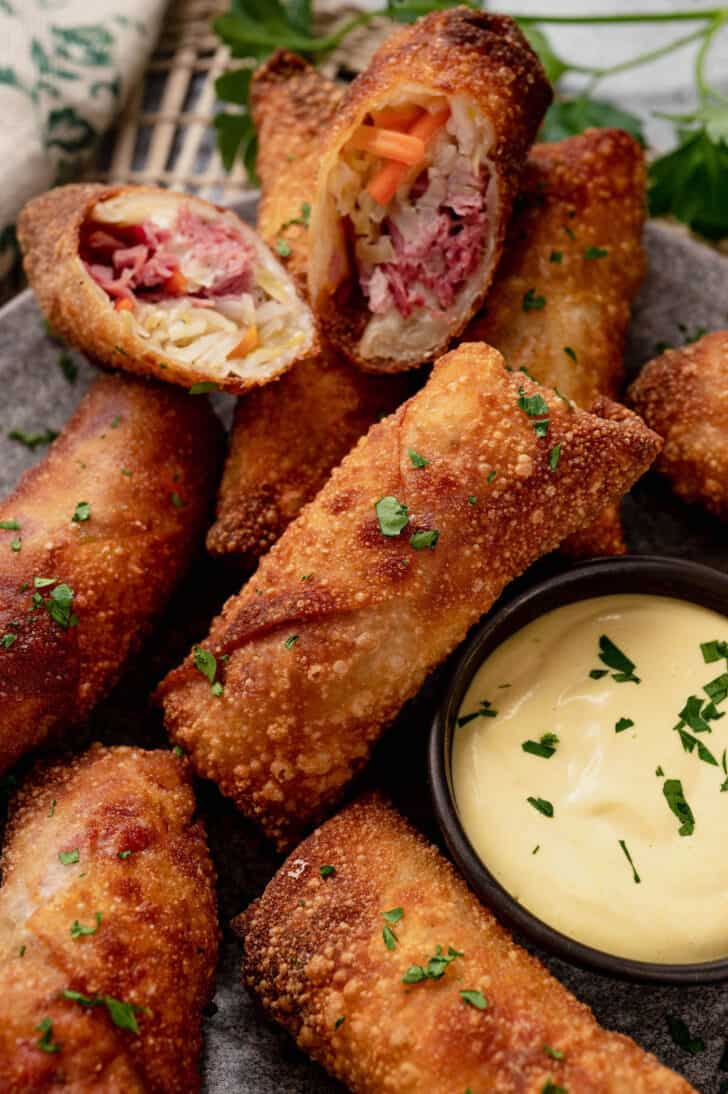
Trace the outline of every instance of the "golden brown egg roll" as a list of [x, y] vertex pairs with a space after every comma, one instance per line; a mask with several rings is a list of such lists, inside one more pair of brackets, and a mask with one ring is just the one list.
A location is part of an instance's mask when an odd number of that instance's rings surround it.
[[190, 754], [194, 766], [282, 844], [330, 808], [349, 779], [365, 763], [373, 743], [428, 674], [462, 639], [510, 580], [621, 494], [654, 460], [660, 442], [635, 415], [606, 401], [594, 415], [581, 411], [519, 373], [506, 371], [500, 353], [481, 344], [464, 345], [439, 361], [425, 387], [387, 419], [373, 426], [263, 560], [251, 581], [225, 606], [204, 647], [216, 660], [213, 674], [201, 674], [199, 650], [159, 686], [169, 732]]
[[670, 349], [646, 365], [627, 393], [631, 404], [644, 419], [664, 440], [664, 446], [655, 467], [666, 476], [675, 492], [686, 501], [699, 503], [722, 520], [728, 520], [728, 330], [709, 333], [696, 342], [678, 349]]
[[43, 461], [25, 473], [15, 491], [0, 505], [0, 704], [4, 712], [0, 729], [0, 771], [24, 753], [84, 717], [118, 679], [129, 655], [136, 650], [201, 544], [216, 480], [221, 429], [207, 402], [167, 386], [122, 376], [104, 376], [96, 381]]
[[[623, 1035], [604, 1030], [590, 1012], [521, 947], [478, 901], [442, 855], [378, 797], [368, 795], [329, 820], [293, 852], [255, 903], [233, 923], [244, 940], [243, 979], [265, 1010], [294, 1036], [299, 1046], [357, 1094], [452, 1094], [456, 1092], [618, 1094], [689, 1094], [693, 1087]], [[411, 969], [432, 971], [409, 984], [402, 978]]]
[[38, 770], [15, 798], [3, 853], [3, 883], [0, 893], [0, 1088], [7, 1094], [61, 1090], [76, 1094], [102, 1091], [106, 1094], [187, 1094], [200, 1088], [201, 1009], [210, 997], [217, 956], [218, 934], [213, 871], [201, 823], [194, 820], [195, 804], [187, 762], [168, 751], [147, 752], [133, 748], [95, 746], [75, 760]]
[[18, 234], [27, 275], [52, 330], [103, 364], [186, 386], [203, 383], [238, 393], [271, 380], [312, 351], [315, 341], [312, 316], [280, 262], [248, 226], [236, 215], [193, 196], [150, 187], [76, 184], [55, 189], [27, 203], [18, 221]]
[[[394, 410], [409, 394], [409, 378], [366, 375], [329, 349], [297, 365], [277, 382], [248, 394], [238, 402], [230, 436], [230, 448], [218, 495], [217, 520], [207, 535], [207, 548], [215, 555], [233, 558], [251, 568], [324, 484], [331, 471], [375, 421]], [[291, 253], [282, 260], [305, 289], [310, 236], [302, 213], [313, 198], [321, 147], [339, 95], [335, 85], [295, 55], [280, 50], [252, 76], [251, 97], [259, 144], [257, 167], [262, 187], [257, 221], [262, 238], [274, 249], [280, 240]]]
[[[503, 256], [483, 311], [467, 328], [466, 339], [483, 340], [499, 349], [512, 367], [527, 369], [540, 383], [554, 387], [586, 409], [598, 395], [617, 396], [621, 387], [623, 351], [632, 302], [646, 271], [642, 235], [645, 216], [645, 174], [643, 150], [631, 136], [622, 130], [594, 129], [556, 143], [534, 145], [523, 174], [516, 211], [510, 225]], [[621, 554], [626, 550], [617, 505], [603, 512], [596, 523], [565, 542], [563, 549], [574, 555]]]
[[430, 14], [392, 35], [377, 52], [369, 66], [345, 91], [324, 148], [311, 220], [312, 244], [309, 278], [310, 298], [322, 335], [351, 360], [366, 370], [388, 372], [410, 368], [437, 356], [460, 333], [486, 296], [502, 247], [521, 170], [552, 93], [541, 64], [512, 19], [462, 7]]

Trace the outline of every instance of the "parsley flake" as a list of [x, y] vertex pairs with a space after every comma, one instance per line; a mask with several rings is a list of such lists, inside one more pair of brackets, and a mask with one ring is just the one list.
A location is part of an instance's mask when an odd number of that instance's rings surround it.
[[[718, 640], [714, 640], [709, 642], [701, 643], [700, 647], [703, 659], [706, 664], [715, 662], [723, 658], [728, 658], [728, 642]], [[0, 527], [9, 527], [10, 525], [0, 521]]]
[[219, 387], [217, 383], [213, 381], [205, 381], [194, 383], [189, 389], [189, 395], [199, 395], [219, 390]]
[[632, 870], [633, 878], [634, 882], [637, 884], [641, 883], [641, 879], [637, 871], [625, 841], [621, 839], [618, 842]]
[[541, 736], [540, 741], [528, 740], [523, 742], [521, 747], [523, 751], [542, 758], [549, 758], [555, 754], [559, 739], [557, 735], [552, 733], [547, 733]]
[[705, 1045], [703, 1039], [697, 1036], [693, 1036], [686, 1024], [681, 1018], [668, 1014], [665, 1017], [670, 1035], [674, 1043], [679, 1047], [692, 1055], [696, 1055], [704, 1051]]
[[530, 288], [524, 295], [522, 301], [522, 307], [524, 312], [543, 309], [546, 303], [546, 298], [542, 295], [537, 295], [534, 288]]
[[485, 996], [481, 991], [467, 989], [465, 990], [460, 990], [459, 995], [467, 1005], [471, 1006], [479, 1010], [485, 1010], [488, 1004]]
[[558, 466], [561, 454], [562, 447], [561, 443], [558, 443], [552, 447], [548, 455], [548, 461], [550, 470], [555, 471]]
[[439, 531], [435, 529], [429, 530], [420, 530], [413, 533], [409, 540], [410, 544], [415, 550], [434, 549], [439, 539]]
[[615, 723], [615, 733], [619, 733], [624, 731], [634, 726], [635, 722], [631, 719], [626, 717], [622, 717]]
[[529, 796], [526, 801], [535, 809], [543, 815], [549, 818], [554, 817], [554, 807], [551, 802], [542, 798]]
[[676, 779], [667, 779], [663, 786], [663, 793], [670, 809], [681, 823], [678, 832], [679, 836], [691, 836], [694, 831], [695, 823], [692, 811], [684, 796], [681, 781]]
[[18, 521], [14, 519], [0, 521], [0, 529], [5, 530], [11, 530], [20, 531], [20, 525]]
[[387, 949], [391, 951], [395, 950], [398, 942], [398, 939], [393, 929], [386, 924], [383, 928], [382, 934], [384, 943]]
[[336, 1019], [334, 1026], [335, 1031], [339, 1029], [343, 1025], [345, 1021], [345, 1016], [341, 1016]]
[[428, 466], [430, 461], [425, 458], [414, 450], [410, 448], [408, 451], [408, 456], [413, 467], [420, 469]]
[[286, 649], [291, 649], [296, 642], [298, 641], [300, 636], [295, 634], [293, 634], [288, 636], [285, 640], [283, 644]]
[[550, 262], [560, 264], [562, 261], [563, 256], [563, 252], [555, 250], [550, 252], [549, 260]]
[[568, 1089], [556, 1084], [549, 1078], [542, 1087], [541, 1094], [568, 1094]]
[[564, 1052], [560, 1050], [556, 1049], [546, 1043], [543, 1047], [545, 1054], [554, 1059], [559, 1060], [564, 1059]]
[[478, 717], [496, 717], [498, 711], [492, 707], [492, 703], [488, 700], [482, 700], [480, 703], [480, 708], [476, 711], [458, 717], [456, 726], [461, 727]]
[[119, 852], [117, 857], [121, 860], [124, 860], [131, 856], [135, 851], [128, 849]]
[[71, 355], [65, 350], [60, 352], [57, 361], [58, 366], [64, 377], [70, 383], [74, 383], [78, 376], [78, 367]]
[[217, 661], [215, 655], [210, 651], [199, 646], [195, 646], [193, 651], [194, 667], [199, 672], [207, 679], [211, 685], [214, 681], [217, 669]]
[[49, 808], [48, 814], [47, 814], [50, 819], [54, 816], [56, 805], [56, 799], [53, 799]]
[[59, 852], [58, 857], [61, 864], [66, 865], [75, 864], [79, 862], [80, 854], [77, 848], [67, 852]]
[[493, 468], [489, 473], [486, 479], [487, 484], [492, 484], [495, 480], [497, 476], [497, 471]]
[[380, 531], [385, 537], [397, 537], [408, 522], [408, 507], [400, 502], [393, 496], [384, 496], [375, 503], [375, 510]]
[[10, 548], [12, 551], [17, 552], [21, 550], [22, 544], [21, 539], [16, 537], [11, 541]]
[[81, 501], [77, 503], [71, 519], [74, 522], [79, 523], [89, 521], [91, 514], [91, 504], [85, 501]]
[[539, 393], [527, 397], [524, 387], [519, 387], [517, 405], [522, 410], [530, 417], [535, 417], [544, 415], [548, 415], [549, 411], [548, 405]]
[[608, 255], [608, 250], [594, 245], [590, 245], [584, 249], [584, 258], [587, 260], [593, 260], [602, 258]]
[[325, 879], [336, 874], [336, 870], [335, 866], [329, 864], [325, 864], [320, 867], [319, 872], [322, 879]]
[[18, 635], [13, 633], [9, 632], [0, 637], [0, 646], [4, 649], [8, 649], [14, 644], [17, 639]]
[[289, 243], [283, 239], [277, 239], [275, 245], [275, 249], [278, 255], [285, 258], [291, 256], [291, 248]]
[[34, 1028], [42, 1034], [35, 1043], [42, 1051], [50, 1054], [54, 1054], [60, 1051], [60, 1045], [53, 1040], [53, 1024], [50, 1018], [46, 1017]]
[[185, 503], [177, 491], [173, 491], [170, 495], [170, 500], [173, 506], [178, 509], [185, 507]]
[[477, 504], [477, 497], [474, 495], [470, 495], [467, 499], [468, 504], [472, 506], [476, 506]]
[[22, 444], [34, 452], [37, 447], [48, 445], [57, 438], [58, 432], [51, 429], [47, 429], [37, 433], [30, 433], [23, 430], [10, 430], [7, 435], [9, 439]]
[[402, 983], [415, 984], [430, 979], [439, 980], [444, 974], [449, 964], [458, 957], [463, 957], [463, 953], [449, 946], [447, 954], [443, 953], [442, 947], [437, 945], [434, 956], [430, 958], [425, 966], [419, 965], [413, 965], [408, 968], [402, 978]]
[[576, 363], [577, 359], [576, 353], [572, 347], [566, 346], [563, 347], [563, 351], [572, 361]]
[[102, 922], [102, 913], [97, 911], [95, 914], [95, 926], [84, 926], [76, 919], [71, 926], [70, 931], [71, 937], [75, 939], [81, 937], [95, 934]]
[[[605, 634], [599, 637], [599, 658], [608, 668], [614, 670], [611, 677], [617, 682], [633, 682], [639, 685], [640, 679], [634, 673], [635, 665]], [[606, 674], [600, 670], [592, 670], [590, 677], [599, 678], [593, 675], [595, 671], [600, 671], [602, 676]]]
[[150, 1014], [149, 1009], [134, 1004], [121, 1001], [109, 996], [86, 996], [74, 990], [66, 989], [61, 992], [62, 997], [78, 1003], [86, 1007], [106, 1006], [112, 1021], [117, 1027], [139, 1035], [139, 1029], [136, 1019], [136, 1013]]

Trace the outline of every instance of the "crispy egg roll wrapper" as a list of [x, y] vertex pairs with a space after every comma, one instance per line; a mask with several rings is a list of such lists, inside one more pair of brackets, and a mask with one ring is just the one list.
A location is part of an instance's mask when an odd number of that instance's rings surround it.
[[[516, 1094], [556, 1089], [583, 1094], [687, 1094], [694, 1088], [625, 1036], [602, 1029], [590, 1011], [516, 943], [477, 900], [443, 856], [377, 796], [365, 796], [318, 829], [292, 853], [257, 901], [232, 924], [244, 938], [243, 980], [271, 1016], [297, 1040], [300, 1047], [358, 1094], [452, 1094], [466, 1090]], [[438, 946], [459, 951], [440, 979], [402, 984], [408, 966], [426, 965]], [[382, 912], [401, 907], [404, 914], [392, 929], [397, 939], [391, 952], [382, 941]], [[460, 991], [481, 991], [487, 1003], [483, 1011], [463, 1002]], [[564, 1054], [562, 1060], [547, 1056], [544, 1045]], [[320, 867], [334, 865], [334, 873], [321, 878]]]
[[185, 386], [206, 382], [237, 394], [267, 382], [316, 349], [312, 315], [277, 258], [237, 215], [193, 196], [145, 186], [112, 186], [89, 183], [62, 186], [34, 199], [25, 206], [18, 221], [18, 237], [24, 256], [25, 272], [52, 330], [102, 364]]
[[[520, 173], [552, 93], [541, 64], [512, 18], [461, 7], [430, 14], [387, 38], [366, 69], [345, 91], [325, 144], [311, 220], [312, 248], [309, 275], [310, 300], [322, 335], [351, 360], [366, 370], [388, 372], [410, 368], [437, 356], [459, 335], [484, 299], [501, 253]], [[342, 151], [373, 111], [415, 103], [432, 113], [450, 106], [450, 119], [426, 146], [425, 161], [410, 169], [395, 196], [383, 205], [362, 194], [381, 160], [343, 164]], [[386, 236], [397, 254], [370, 259], [385, 300], [375, 303], [375, 290], [359, 284], [360, 257], [353, 253], [370, 229], [377, 244]], [[426, 187], [431, 185], [435, 172], [453, 180], [453, 192], [414, 216], [417, 185], [427, 167]], [[407, 265], [420, 236], [429, 234], [435, 212], [443, 232], [419, 254], [416, 275]], [[444, 259], [442, 271], [434, 266], [462, 229], [461, 253]], [[438, 283], [451, 282], [451, 300], [438, 296]], [[416, 287], [432, 274], [432, 282], [424, 296]], [[391, 226], [394, 217], [403, 241], [399, 244]], [[341, 228], [342, 218], [351, 224], [351, 233]], [[407, 290], [407, 303], [396, 303]], [[392, 262], [398, 273], [389, 277]]]
[[[594, 129], [562, 141], [534, 146], [522, 176], [518, 202], [508, 233], [504, 254], [482, 313], [467, 327], [466, 338], [485, 341], [501, 350], [510, 366], [526, 368], [540, 383], [554, 387], [586, 409], [598, 395], [618, 396], [623, 376], [622, 362], [631, 304], [644, 277], [645, 263], [642, 236], [645, 214], [645, 169], [642, 149], [628, 133], [615, 129]], [[617, 505], [603, 512], [598, 521], [563, 544], [563, 549], [576, 556], [620, 554], [626, 552]]]
[[[449, 863], [389, 806], [376, 796], [366, 796], [330, 819], [291, 854], [262, 894], [233, 924], [244, 939], [243, 980], [271, 1016], [291, 1033], [301, 1048], [357, 1094], [451, 1094], [467, 1090], [509, 1094], [538, 1094], [549, 1089], [586, 1094], [687, 1094], [694, 1088], [623, 1035], [602, 1029], [592, 1014], [511, 937], [476, 899]], [[438, 947], [459, 951], [440, 978], [406, 985], [401, 979], [411, 965], [425, 966]], [[393, 951], [383, 944], [384, 911], [402, 908]], [[482, 1009], [466, 1004], [459, 992], [481, 992], [488, 1004]], [[333, 866], [335, 872], [322, 879], [320, 866]], [[560, 1060], [549, 1057], [544, 1046], [564, 1054]]]
[[[229, 600], [205, 644], [217, 657], [222, 694], [216, 697], [190, 658], [159, 686], [168, 728], [200, 773], [217, 781], [223, 792], [282, 844], [332, 806], [387, 724], [500, 594], [505, 584], [623, 493], [655, 458], [660, 440], [631, 412], [605, 402], [599, 416], [580, 411], [519, 373], [506, 372], [500, 353], [481, 344], [462, 346], [439, 361], [425, 387], [391, 416], [372, 427], [264, 559], [240, 595]], [[383, 535], [374, 507], [385, 496], [407, 506], [407, 524], [399, 535]], [[547, 398], [550, 421], [547, 436], [538, 438], [531, 418], [519, 405], [520, 393]], [[415, 550], [409, 537], [426, 529], [440, 533], [434, 548]], [[425, 467], [414, 466], [410, 452], [428, 461]], [[550, 465], [557, 444], [561, 455], [554, 471]]]
[[646, 365], [627, 393], [631, 404], [644, 419], [664, 440], [664, 446], [655, 467], [667, 477], [676, 494], [686, 501], [699, 503], [722, 520], [728, 521], [728, 331], [718, 331], [706, 335], [696, 342], [678, 349], [670, 349]]
[[[245, 567], [252, 567], [324, 484], [331, 471], [375, 421], [394, 410], [408, 396], [411, 385], [408, 377], [381, 377], [365, 374], [329, 350], [298, 364], [277, 382], [250, 393], [238, 401], [231, 431], [229, 451], [218, 495], [216, 521], [207, 535], [208, 550], [215, 555], [234, 558]], [[310, 235], [306, 225], [299, 223], [304, 203], [312, 201], [323, 138], [332, 121], [339, 93], [334, 84], [297, 56], [280, 50], [253, 75], [251, 87], [252, 110], [258, 134], [257, 170], [262, 184], [257, 223], [261, 236], [272, 247], [283, 239], [292, 252], [281, 260], [305, 291]]]
[[[201, 544], [217, 476], [221, 430], [205, 398], [194, 398], [169, 386], [116, 375], [97, 379], [44, 459], [24, 474], [16, 490], [0, 505], [0, 520], [11, 526], [0, 530], [0, 700], [4, 712], [0, 734], [0, 769], [6, 769], [24, 753], [83, 719], [118, 679], [130, 654], [136, 651]], [[71, 606], [58, 620], [51, 615], [54, 591], [61, 585], [73, 591]], [[84, 520], [73, 519], [80, 502], [90, 505]]]
[[[194, 820], [195, 804], [188, 764], [169, 751], [148, 752], [128, 747], [105, 748], [97, 745], [76, 759], [38, 770], [15, 797], [3, 852], [3, 884], [0, 890], [0, 1088], [7, 1094], [62, 1090], [77, 1094], [100, 1090], [108, 1094], [186, 1094], [200, 1089], [201, 1011], [211, 994], [217, 956], [218, 932], [213, 870], [201, 823]], [[86, 1005], [63, 996], [64, 991], [78, 992], [89, 1002], [107, 997], [140, 1009], [132, 1012], [139, 1032], [119, 1027], [106, 1004]], [[58, 854], [78, 851], [77, 861], [61, 864]], [[73, 925], [96, 929], [82, 935], [71, 930]]]

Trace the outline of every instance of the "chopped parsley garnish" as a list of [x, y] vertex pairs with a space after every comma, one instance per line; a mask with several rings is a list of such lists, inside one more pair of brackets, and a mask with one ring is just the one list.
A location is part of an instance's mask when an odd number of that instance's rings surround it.
[[624, 731], [634, 726], [635, 722], [631, 719], [626, 717], [622, 717], [615, 723], [615, 733], [619, 733]]
[[336, 872], [335, 866], [329, 864], [325, 864], [320, 867], [319, 872], [322, 879], [325, 879], [331, 876], [334, 876]]
[[149, 1014], [148, 1009], [134, 1004], [121, 1001], [109, 996], [86, 996], [74, 990], [67, 989], [62, 991], [61, 996], [86, 1007], [106, 1006], [112, 1021], [117, 1027], [138, 1034], [139, 1030], [136, 1018], [137, 1013]]
[[311, 207], [309, 202], [302, 202], [300, 209], [300, 216], [289, 220], [285, 222], [281, 225], [280, 230], [284, 230], [291, 225], [297, 225], [308, 226], [311, 212]]
[[[701, 643], [700, 648], [705, 663], [712, 663], [724, 658], [728, 659], [728, 642], [720, 640], [714, 640], [709, 642]], [[0, 522], [0, 528], [9, 526]]]
[[404, 912], [403, 908], [398, 907], [382, 913], [382, 916], [387, 923], [396, 924], [403, 918]]
[[119, 852], [117, 857], [121, 860], [124, 860], [131, 856], [134, 852], [130, 848]]
[[91, 515], [91, 504], [85, 501], [79, 501], [76, 506], [72, 517], [72, 521], [78, 523], [84, 522], [89, 520]]
[[285, 258], [291, 256], [291, 248], [289, 243], [283, 239], [277, 239], [275, 245], [275, 249], [278, 255]]
[[213, 381], [205, 381], [194, 383], [189, 389], [189, 395], [197, 395], [219, 390], [219, 387], [217, 383]]
[[60, 852], [58, 856], [60, 863], [64, 865], [68, 865], [78, 863], [80, 856], [77, 848], [67, 852]]
[[[635, 665], [605, 634], [599, 637], [599, 658], [609, 669], [614, 670], [611, 677], [617, 682], [633, 682], [639, 685], [640, 679], [634, 673]], [[600, 678], [594, 674], [599, 671], [601, 677], [606, 674], [601, 670], [592, 670], [590, 676], [595, 679]]]
[[568, 1094], [568, 1089], [556, 1084], [549, 1078], [542, 1087], [541, 1094]]
[[575, 235], [572, 229], [567, 225], [563, 225], [564, 230], [567, 235], [569, 239], [573, 240], [575, 239]]
[[47, 814], [50, 819], [54, 816], [56, 804], [56, 799], [53, 799], [49, 808], [48, 814]]
[[50, 593], [49, 598], [45, 601], [45, 605], [52, 619], [64, 629], [78, 625], [78, 618], [72, 611], [74, 592], [72, 588], [64, 583], [60, 583]]
[[537, 295], [534, 288], [530, 288], [524, 295], [522, 301], [522, 307], [524, 312], [543, 309], [546, 303], [546, 298], [542, 295]]
[[589, 672], [590, 678], [595, 679], [600, 679], [608, 675], [608, 670], [594, 669]]
[[728, 695], [728, 672], [725, 672], [702, 687], [713, 703], [718, 703], [723, 701]]
[[697, 1055], [705, 1050], [705, 1044], [702, 1038], [692, 1035], [689, 1029], [683, 1020], [676, 1016], [666, 1014], [666, 1021], [671, 1038], [676, 1045], [685, 1051], [693, 1055]]
[[560, 1050], [556, 1049], [546, 1043], [543, 1047], [545, 1054], [554, 1059], [559, 1060], [564, 1059], [564, 1052]]
[[118, 428], [122, 420], [121, 415], [117, 414], [112, 419], [110, 424], [111, 428]]
[[95, 934], [102, 922], [102, 913], [97, 911], [95, 914], [95, 926], [84, 926], [76, 919], [71, 926], [70, 931], [71, 937], [75, 939], [81, 937]]
[[492, 484], [495, 480], [497, 476], [497, 471], [493, 468], [489, 473], [486, 479], [487, 484]]
[[133, 473], [130, 469], [122, 468], [120, 473], [126, 477], [131, 477]]
[[680, 822], [679, 836], [689, 836], [693, 834], [695, 825], [694, 816], [691, 809], [684, 796], [681, 781], [676, 779], [667, 779], [663, 786], [663, 793], [669, 807]]
[[437, 543], [439, 538], [439, 531], [435, 529], [429, 530], [421, 530], [414, 532], [410, 538], [410, 545], [416, 550], [433, 549]]
[[552, 733], [547, 733], [541, 736], [540, 741], [528, 740], [522, 743], [522, 747], [523, 751], [543, 758], [550, 758], [556, 751], [556, 747], [559, 743], [559, 739], [557, 735]]
[[57, 579], [53, 578], [46, 578], [38, 576], [33, 577], [33, 584], [34, 588], [39, 589], [54, 585]]
[[185, 503], [181, 497], [178, 492], [174, 491], [170, 493], [170, 499], [173, 506], [178, 509], [185, 507]]
[[20, 531], [20, 525], [18, 521], [14, 519], [0, 521], [0, 529], [5, 530], [11, 530]]
[[221, 682], [216, 682], [215, 678], [217, 671], [217, 659], [212, 652], [200, 646], [193, 647], [193, 660], [195, 669], [203, 675], [209, 682], [211, 691], [218, 697], [222, 692], [223, 688]]
[[184, 751], [179, 745], [175, 745], [172, 749], [174, 755], [180, 758], [184, 756]]
[[560, 264], [562, 261], [563, 256], [563, 252], [554, 250], [550, 252], [549, 260], [550, 262]]
[[478, 990], [473, 990], [468, 989], [464, 990], [460, 990], [459, 994], [465, 1003], [479, 1010], [485, 1010], [488, 1004], [485, 995]]
[[564, 346], [563, 349], [564, 353], [573, 361], [576, 363], [577, 359], [576, 353], [571, 346]]
[[664, 777], [664, 771], [661, 765], [658, 765], [658, 766], [655, 771], [655, 775], [659, 777]]
[[592, 260], [602, 258], [608, 256], [608, 250], [594, 245], [590, 245], [584, 249], [584, 258], [587, 260]]
[[549, 467], [551, 471], [555, 471], [558, 466], [561, 454], [562, 447], [561, 443], [556, 443], [549, 452], [548, 457]]
[[408, 455], [411, 462], [412, 466], [419, 469], [428, 466], [429, 462], [431, 462], [412, 449], [408, 449]]
[[4, 649], [9, 649], [14, 643], [17, 639], [17, 634], [12, 633], [8, 632], [0, 638], [0, 646]]
[[30, 433], [23, 430], [12, 430], [7, 433], [8, 438], [22, 444], [34, 452], [37, 447], [49, 444], [58, 437], [57, 431], [48, 429], [37, 433]]
[[78, 366], [68, 352], [64, 350], [60, 352], [57, 360], [58, 366], [66, 380], [70, 383], [74, 383], [78, 376]]
[[22, 544], [21, 539], [16, 537], [11, 541], [10, 548], [12, 551], [17, 552], [21, 550]]
[[384, 496], [375, 503], [375, 510], [380, 531], [385, 537], [397, 537], [408, 522], [408, 507], [400, 502], [393, 496]]
[[692, 753], [697, 748], [698, 757], [704, 762], [714, 766], [719, 766], [718, 762], [708, 748], [696, 737], [684, 730], [681, 724], [679, 724], [673, 728], [678, 732], [684, 751], [688, 753]]
[[630, 853], [624, 840], [620, 839], [618, 842], [632, 870], [633, 878], [634, 882], [637, 884], [641, 883], [641, 879], [636, 869]]
[[345, 1016], [341, 1016], [336, 1019], [334, 1026], [334, 1029], [337, 1030], [344, 1024], [345, 1020]]
[[299, 640], [299, 635], [292, 634], [288, 636], [285, 640], [283, 644], [286, 649], [291, 649], [295, 643]]
[[679, 712], [680, 724], [686, 724], [695, 732], [711, 732], [710, 727], [700, 714], [703, 700], [699, 697], [694, 695], [689, 697], [683, 709]]
[[449, 946], [447, 954], [443, 953], [442, 947], [437, 945], [434, 956], [430, 958], [425, 966], [419, 965], [413, 965], [408, 968], [402, 978], [402, 983], [413, 984], [430, 979], [436, 980], [442, 978], [449, 964], [458, 957], [463, 957], [463, 953]]
[[22, 944], [19, 949], [18, 954], [18, 955], [21, 959], [24, 955], [26, 951], [26, 945]]
[[548, 434], [549, 426], [549, 418], [546, 419], [538, 420], [533, 423], [535, 433], [537, 437], [542, 438]]
[[535, 809], [543, 815], [549, 818], [554, 817], [554, 807], [551, 802], [542, 798], [529, 796], [526, 801]]
[[519, 387], [518, 407], [531, 417], [549, 414], [549, 409], [548, 405], [539, 393], [529, 396], [525, 395], [525, 388]]
[[540, 845], [536, 845], [533, 849], [531, 853], [533, 855], [535, 855], [540, 849]]
[[34, 1028], [42, 1034], [36, 1042], [37, 1047], [44, 1052], [52, 1054], [59, 1052], [61, 1046], [53, 1041], [53, 1024], [50, 1018], [46, 1017]]
[[492, 703], [488, 700], [482, 700], [480, 703], [480, 709], [465, 715], [458, 717], [456, 726], [461, 727], [467, 724], [474, 719], [478, 717], [496, 717], [498, 712], [496, 709], [492, 708]]
[[477, 504], [477, 497], [474, 495], [470, 495], [467, 499], [468, 503], [472, 506], [476, 506]]
[[383, 928], [382, 934], [384, 943], [387, 949], [391, 951], [395, 949], [398, 941], [398, 939], [393, 929], [386, 924]]

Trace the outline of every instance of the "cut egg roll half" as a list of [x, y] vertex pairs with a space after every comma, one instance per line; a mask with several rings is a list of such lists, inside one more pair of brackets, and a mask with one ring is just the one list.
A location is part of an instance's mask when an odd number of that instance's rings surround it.
[[368, 371], [387, 372], [411, 368], [441, 353], [465, 326], [485, 297], [500, 255], [522, 165], [552, 95], [540, 62], [512, 19], [462, 7], [429, 15], [389, 38], [343, 98], [322, 157], [311, 221], [310, 298], [322, 335], [356, 364]]
[[109, 187], [93, 183], [59, 187], [31, 201], [21, 213], [18, 231], [28, 278], [52, 329], [101, 363], [187, 386], [206, 382], [235, 393], [274, 379], [311, 351], [315, 340], [313, 318], [286, 271], [262, 241], [235, 214], [189, 195], [143, 186]]

